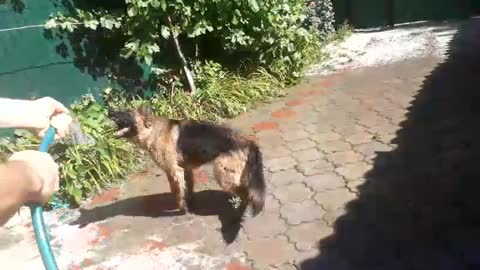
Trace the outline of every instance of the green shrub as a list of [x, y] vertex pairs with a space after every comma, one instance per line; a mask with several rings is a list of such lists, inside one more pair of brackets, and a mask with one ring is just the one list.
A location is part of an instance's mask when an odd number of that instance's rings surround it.
[[331, 0], [306, 0], [307, 12], [307, 17], [304, 23], [307, 28], [311, 27], [317, 30], [319, 35], [322, 40], [325, 40], [327, 37], [335, 32], [334, 24], [335, 22], [333, 6]]
[[[300, 77], [305, 66], [311, 59], [312, 46], [317, 46], [322, 37], [321, 33], [328, 34], [331, 22], [328, 14], [328, 19], [321, 18], [321, 22], [326, 24], [325, 31], [319, 31], [317, 23], [307, 23], [307, 8], [305, 0], [274, 0], [268, 1], [246, 0], [235, 1], [225, 0], [172, 1], [158, 0], [127, 0], [109, 8], [94, 4], [70, 9], [66, 14], [56, 14], [46, 23], [46, 27], [63, 38], [77, 31], [87, 39], [89, 32], [115, 43], [108, 52], [109, 56], [116, 59], [120, 56], [138, 61], [162, 81], [166, 72], [174, 71], [179, 77], [185, 77], [184, 84], [190, 91], [195, 92], [189, 79], [190, 70], [197, 60], [213, 60], [235, 71], [244, 63], [250, 63], [249, 71], [262, 67], [289, 80], [294, 80]], [[83, 43], [73, 46], [82, 49]], [[79, 53], [82, 59], [88, 54]]]

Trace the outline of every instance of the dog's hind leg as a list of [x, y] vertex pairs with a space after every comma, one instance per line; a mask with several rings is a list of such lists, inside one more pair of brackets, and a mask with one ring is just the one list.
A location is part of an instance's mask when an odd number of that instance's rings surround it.
[[218, 183], [223, 190], [232, 194], [240, 198], [241, 200], [241, 204], [236, 206], [241, 210], [243, 208], [243, 204], [248, 203], [248, 197], [243, 186], [242, 181], [242, 176], [246, 163], [246, 158], [240, 153], [232, 153], [234, 154], [224, 155], [219, 157], [215, 160], [213, 164], [215, 177]]
[[252, 217], [256, 216], [263, 210], [265, 201], [265, 191], [266, 187], [263, 172], [262, 157], [257, 145], [251, 144], [248, 149], [240, 149], [237, 151], [219, 157], [214, 161], [215, 175], [218, 182], [223, 189], [236, 195], [242, 200], [240, 205], [243, 209], [244, 205], [251, 206]]
[[214, 175], [217, 182], [223, 190], [235, 194], [237, 189], [241, 184], [241, 177], [245, 166], [245, 162], [240, 160], [236, 157], [232, 155], [224, 155], [219, 157], [214, 161], [213, 165]]

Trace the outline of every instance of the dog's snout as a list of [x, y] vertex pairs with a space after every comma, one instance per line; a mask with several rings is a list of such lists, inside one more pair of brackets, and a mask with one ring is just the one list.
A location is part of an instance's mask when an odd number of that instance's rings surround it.
[[108, 110], [107, 114], [110, 119], [115, 123], [116, 129], [115, 136], [118, 137], [129, 137], [134, 136], [136, 132], [135, 117], [133, 113], [128, 111], [114, 110]]
[[132, 122], [134, 121], [134, 117], [133, 114], [127, 111], [119, 111], [111, 110], [109, 111], [108, 112], [108, 117], [115, 121], [116, 122], [120, 123], [123, 122]]
[[113, 119], [117, 119], [124, 118], [130, 113], [123, 111], [109, 110], [107, 115], [109, 115], [107, 116]]
[[107, 113], [107, 116], [111, 118], [115, 116], [116, 112], [117, 111], [111, 110], [109, 109]]

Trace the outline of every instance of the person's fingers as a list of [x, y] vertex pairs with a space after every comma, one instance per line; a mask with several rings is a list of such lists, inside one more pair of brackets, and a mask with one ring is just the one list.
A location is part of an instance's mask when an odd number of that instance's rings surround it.
[[52, 117], [52, 120], [46, 128], [41, 129], [37, 129], [31, 130], [41, 139], [45, 138], [46, 133], [50, 127], [51, 126], [55, 128], [56, 133], [53, 140], [57, 140], [65, 137], [71, 133], [72, 120], [71, 116], [70, 116], [66, 114], [62, 114]]
[[56, 129], [56, 134], [55, 132], [54, 139], [55, 141], [63, 138], [66, 136], [65, 131], [61, 129]]
[[55, 106], [54, 113], [55, 114], [65, 113], [68, 114], [70, 113], [68, 109], [61, 103], [55, 100], [53, 100], [53, 105]]
[[24, 151], [16, 152], [11, 155], [9, 159], [9, 160], [13, 161], [22, 160], [30, 160], [29, 157], [29, 156], [33, 154], [31, 153], [35, 151], [33, 150], [26, 150]]
[[56, 130], [57, 136], [54, 138], [62, 138], [69, 134], [71, 132], [72, 118], [71, 116], [65, 113], [62, 113], [52, 117], [51, 122], [51, 126], [53, 126]]
[[37, 134], [40, 130], [45, 129], [47, 129], [50, 125], [50, 119], [40, 115], [35, 115], [37, 116], [32, 116], [32, 118], [30, 121], [28, 129], [32, 130], [36, 130], [35, 134], [36, 132]]
[[57, 170], [57, 173], [55, 175], [53, 185], [53, 192], [57, 192], [59, 190], [60, 182], [59, 172]]
[[[56, 133], [59, 134], [53, 138], [57, 140], [64, 137], [70, 132], [70, 125], [72, 121], [69, 110], [60, 102], [50, 97], [44, 97], [34, 101], [32, 109], [33, 114], [30, 123], [29, 129], [33, 131], [39, 138], [43, 139], [45, 136], [48, 129], [52, 124], [56, 129]], [[57, 120], [53, 120], [57, 118]]]
[[[38, 129], [33, 131], [40, 139], [44, 139], [45, 136], [47, 132], [50, 127], [48, 127], [48, 128], [40, 130]], [[60, 139], [64, 137], [66, 135], [59, 135], [58, 131], [57, 131], [54, 136], [54, 139], [55, 141]]]
[[11, 161], [25, 161], [31, 169], [32, 175], [31, 181], [29, 188], [34, 192], [32, 196], [32, 201], [43, 203], [46, 203], [55, 192], [59, 190], [60, 182], [59, 184], [60, 173], [59, 175], [60, 168], [53, 158], [50, 154], [32, 150], [27, 150], [15, 153], [8, 159]]
[[44, 179], [44, 186], [42, 189], [42, 196], [45, 204], [48, 201], [53, 194], [59, 190], [59, 168], [58, 164], [54, 162], [52, 157], [51, 162], [48, 162], [50, 166], [48, 169], [48, 172], [46, 172], [48, 176]]
[[15, 161], [19, 160], [19, 156], [21, 152], [17, 152], [13, 153], [9, 158], [9, 161]]
[[[50, 198], [59, 188], [59, 166], [54, 160], [52, 156], [47, 154], [45, 157], [43, 166], [43, 182], [41, 194], [43, 203], [48, 202]], [[42, 170], [42, 168], [38, 169]]]
[[48, 129], [49, 128], [45, 128], [45, 129], [38, 130], [38, 128], [35, 132], [39, 138], [43, 139], [45, 136]]
[[59, 173], [58, 168], [51, 168], [50, 171], [50, 175], [48, 184], [47, 189], [46, 191], [49, 193], [53, 193], [57, 191], [58, 191], [59, 185]]
[[55, 137], [63, 138], [66, 134], [65, 130], [63, 129], [56, 129], [57, 133], [56, 135], [58, 135]]
[[50, 102], [54, 108], [54, 114], [67, 113], [68, 115], [69, 111], [63, 104], [56, 100], [52, 98], [50, 98]]
[[44, 97], [39, 100], [43, 102], [45, 102], [43, 103], [50, 107], [51, 113], [53, 115], [63, 113], [69, 113], [69, 111], [63, 104], [56, 100], [50, 97]]

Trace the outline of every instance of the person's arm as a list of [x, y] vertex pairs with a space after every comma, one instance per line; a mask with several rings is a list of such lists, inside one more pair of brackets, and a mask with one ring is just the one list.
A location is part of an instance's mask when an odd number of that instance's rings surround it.
[[27, 150], [20, 152], [14, 153], [8, 161], [0, 165], [0, 226], [4, 225], [15, 213], [21, 206], [31, 203], [38, 203], [43, 204], [47, 202], [52, 194], [58, 190], [59, 186], [59, 168], [53, 159], [49, 154], [31, 150]]
[[16, 99], [0, 98], [0, 128], [41, 128], [50, 123], [45, 121], [45, 120], [42, 116], [41, 121], [32, 121], [32, 118], [36, 118], [37, 116], [32, 115], [33, 101], [29, 100], [20, 100]]
[[[45, 203], [54, 192], [58, 190], [59, 186], [59, 171], [58, 166], [49, 154], [31, 150], [25, 151], [14, 153], [7, 163], [0, 164], [0, 226], [7, 222], [20, 207], [28, 203]], [[63, 137], [69, 133], [72, 121], [68, 111], [62, 104], [52, 98], [46, 97], [34, 101], [0, 98], [0, 127], [29, 129], [35, 132], [39, 137], [43, 137], [50, 126], [53, 126], [56, 130], [55, 139]]]
[[71, 119], [67, 108], [59, 102], [49, 97], [45, 97], [35, 100], [24, 100], [4, 98], [0, 98], [0, 128], [11, 128], [28, 129], [34, 131], [39, 137], [43, 137], [46, 131], [53, 122], [51, 122], [52, 117], [62, 117], [62, 121], [55, 121], [60, 123], [60, 125], [56, 127], [57, 131], [57, 139], [66, 135], [70, 130]]

